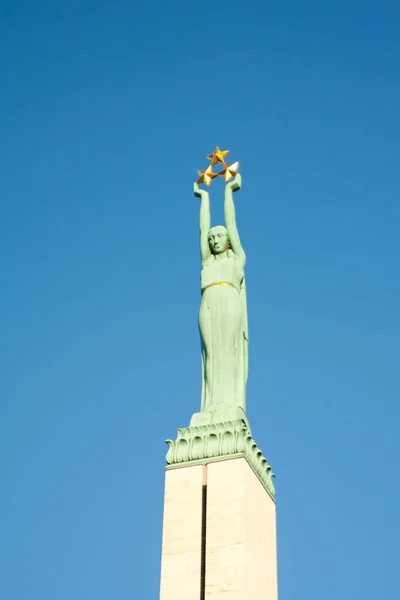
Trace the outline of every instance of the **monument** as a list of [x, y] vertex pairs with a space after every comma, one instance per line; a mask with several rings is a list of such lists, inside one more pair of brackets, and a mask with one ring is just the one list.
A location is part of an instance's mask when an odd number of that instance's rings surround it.
[[[206, 157], [211, 161], [194, 185], [194, 195], [200, 199], [201, 296], [199, 315], [202, 368], [202, 386], [200, 412], [193, 414], [188, 427], [178, 429], [177, 440], [168, 440], [164, 509], [160, 600], [277, 600], [276, 527], [273, 475], [272, 470], [253, 438], [246, 413], [246, 386], [248, 370], [248, 333], [246, 291], [244, 270], [246, 258], [238, 232], [233, 195], [242, 187], [238, 161], [229, 166], [225, 159], [229, 151], [217, 148]], [[211, 227], [209, 192], [199, 186], [204, 183], [208, 187], [215, 177], [225, 177], [224, 215], [225, 225]], [[212, 168], [218, 165], [221, 171], [215, 173]]]

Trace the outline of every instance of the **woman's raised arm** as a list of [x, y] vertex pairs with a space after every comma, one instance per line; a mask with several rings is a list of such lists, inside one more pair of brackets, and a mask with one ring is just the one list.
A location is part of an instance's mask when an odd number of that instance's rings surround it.
[[202, 265], [204, 266], [205, 262], [209, 259], [211, 253], [209, 245], [208, 236], [210, 228], [211, 219], [210, 214], [210, 206], [209, 193], [198, 186], [197, 183], [194, 183], [194, 196], [201, 198], [200, 211], [200, 245]]
[[235, 208], [233, 200], [233, 193], [241, 188], [241, 178], [240, 174], [237, 174], [234, 180], [227, 184], [225, 188], [224, 213], [226, 226], [231, 248], [235, 255], [240, 259], [244, 266], [246, 259], [244, 251], [241, 245], [239, 234], [237, 229]]

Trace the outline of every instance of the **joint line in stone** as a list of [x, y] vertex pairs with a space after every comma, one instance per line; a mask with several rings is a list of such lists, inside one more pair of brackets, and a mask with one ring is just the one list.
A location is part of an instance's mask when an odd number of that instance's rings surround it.
[[206, 572], [206, 538], [207, 516], [207, 484], [202, 485], [202, 504], [201, 527], [201, 552], [200, 585], [200, 600], [205, 600], [205, 594]]

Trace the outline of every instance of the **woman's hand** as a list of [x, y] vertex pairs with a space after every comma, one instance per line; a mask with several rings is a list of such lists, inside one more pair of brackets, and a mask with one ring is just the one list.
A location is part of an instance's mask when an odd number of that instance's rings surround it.
[[195, 182], [193, 187], [194, 195], [199, 198], [202, 198], [202, 200], [204, 196], [208, 196], [208, 192], [207, 191], [200, 188], [199, 187], [197, 183]]
[[233, 192], [238, 191], [241, 187], [241, 176], [238, 172], [237, 175], [235, 177], [231, 182], [227, 183], [227, 187], [231, 189], [232, 191]]

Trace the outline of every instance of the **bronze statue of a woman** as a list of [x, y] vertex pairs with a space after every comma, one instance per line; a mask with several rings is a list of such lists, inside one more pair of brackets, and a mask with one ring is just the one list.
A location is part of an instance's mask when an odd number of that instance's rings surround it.
[[248, 336], [247, 313], [244, 269], [246, 258], [237, 229], [233, 193], [241, 188], [241, 178], [238, 173], [234, 180], [226, 185], [224, 203], [225, 226], [210, 227], [210, 202], [208, 192], [194, 184], [194, 194], [201, 198], [200, 215], [200, 243], [202, 267], [201, 276], [201, 288], [202, 296], [199, 314], [199, 325], [201, 340], [202, 366], [202, 386], [201, 413], [224, 415], [228, 418], [235, 418], [237, 411], [245, 413], [246, 407], [245, 392], [248, 369]]

